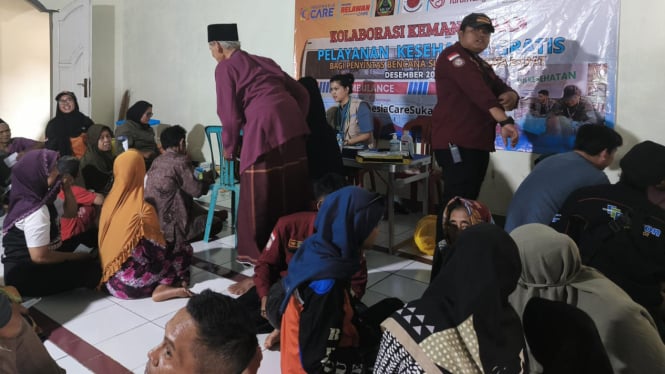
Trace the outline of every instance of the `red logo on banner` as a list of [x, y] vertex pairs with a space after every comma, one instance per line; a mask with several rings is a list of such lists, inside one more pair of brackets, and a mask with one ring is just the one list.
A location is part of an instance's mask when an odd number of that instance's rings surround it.
[[423, 0], [406, 0], [404, 3], [404, 10], [408, 12], [414, 12], [419, 10], [422, 6]]
[[436, 9], [443, 7], [445, 4], [445, 0], [430, 0], [430, 5], [434, 8], [438, 8]]

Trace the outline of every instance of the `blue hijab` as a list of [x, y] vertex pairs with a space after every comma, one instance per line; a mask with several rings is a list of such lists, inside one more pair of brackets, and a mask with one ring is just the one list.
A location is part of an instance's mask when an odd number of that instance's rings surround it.
[[360, 269], [360, 250], [363, 243], [378, 224], [383, 215], [384, 209], [383, 198], [379, 195], [354, 186], [348, 186], [334, 192], [327, 196], [323, 203], [315, 221], [315, 234], [306, 239], [290, 261], [287, 275], [283, 280], [285, 296], [280, 309], [284, 311], [293, 292], [298, 286], [309, 281], [325, 279], [335, 279], [348, 280]]

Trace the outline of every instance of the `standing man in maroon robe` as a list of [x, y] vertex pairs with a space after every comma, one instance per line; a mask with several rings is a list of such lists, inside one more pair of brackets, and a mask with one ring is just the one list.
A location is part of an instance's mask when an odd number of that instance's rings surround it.
[[[214, 24], [208, 26], [208, 43], [213, 57], [218, 62], [215, 72], [217, 99], [217, 112], [223, 127], [222, 140], [225, 159], [230, 160], [240, 154], [240, 198], [238, 218], [238, 261], [254, 263], [268, 240], [271, 231], [279, 217], [305, 209], [311, 198], [307, 161], [305, 136], [309, 133], [306, 117], [309, 105], [309, 96], [305, 88], [287, 74], [271, 59], [249, 54], [241, 49], [236, 24]], [[242, 130], [242, 152], [239, 148]]]

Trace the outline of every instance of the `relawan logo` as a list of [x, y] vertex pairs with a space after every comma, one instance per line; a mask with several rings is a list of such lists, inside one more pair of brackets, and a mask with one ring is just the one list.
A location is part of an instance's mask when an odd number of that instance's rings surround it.
[[340, 12], [342, 16], [357, 15], [368, 15], [371, 8], [371, 4], [367, 3], [368, 4], [354, 5], [351, 3], [342, 3], [340, 6]]

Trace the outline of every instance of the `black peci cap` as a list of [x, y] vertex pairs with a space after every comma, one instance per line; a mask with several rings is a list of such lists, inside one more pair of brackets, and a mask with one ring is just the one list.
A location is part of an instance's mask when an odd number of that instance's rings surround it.
[[212, 24], [208, 25], [208, 42], [215, 41], [239, 41], [237, 26], [234, 22], [233, 24]]
[[495, 30], [495, 29], [490, 18], [486, 14], [482, 13], [472, 13], [466, 16], [465, 16], [460, 27], [462, 31], [468, 26], [475, 28], [486, 28], [492, 34]]

